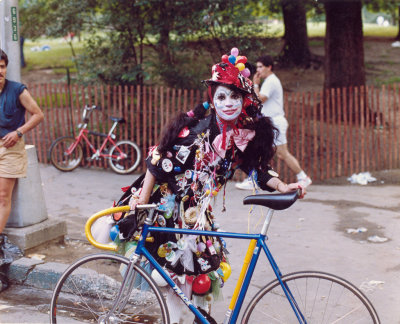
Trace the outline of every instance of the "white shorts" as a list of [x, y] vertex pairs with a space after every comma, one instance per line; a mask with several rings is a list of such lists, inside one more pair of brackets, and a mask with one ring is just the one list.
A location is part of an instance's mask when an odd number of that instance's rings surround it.
[[287, 139], [286, 135], [288, 127], [288, 123], [287, 119], [283, 116], [278, 116], [274, 117], [271, 117], [272, 122], [274, 126], [280, 131], [275, 133], [274, 144], [277, 146], [282, 145], [287, 143]]

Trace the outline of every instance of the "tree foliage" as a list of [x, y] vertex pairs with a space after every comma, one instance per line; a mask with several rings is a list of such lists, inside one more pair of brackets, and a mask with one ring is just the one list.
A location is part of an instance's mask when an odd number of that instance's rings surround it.
[[[21, 0], [21, 19], [26, 37], [33, 38], [45, 34], [51, 37], [62, 37], [71, 32], [85, 37], [85, 54], [76, 58], [80, 79], [89, 82], [94, 80], [115, 84], [141, 84], [148, 77], [161, 78], [168, 86], [185, 87], [195, 87], [198, 83], [198, 74], [204, 73], [200, 66], [192, 63], [196, 52], [196, 45], [189, 49], [194, 43], [202, 45], [201, 51], [208, 51], [213, 62], [230, 49], [232, 40], [243, 52], [255, 46], [247, 39], [259, 31], [256, 23], [250, 24], [255, 19], [247, 0], [113, 0], [106, 1], [94, 0], [64, 0]], [[75, 57], [72, 40], [70, 41], [71, 51]]]
[[35, 39], [46, 33], [47, 19], [47, 14], [49, 11], [48, 4], [48, 0], [20, 0], [19, 3], [20, 29], [20, 34], [26, 38]]

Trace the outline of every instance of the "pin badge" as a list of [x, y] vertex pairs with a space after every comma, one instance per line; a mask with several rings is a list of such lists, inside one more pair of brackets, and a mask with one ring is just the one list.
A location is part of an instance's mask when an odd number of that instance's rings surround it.
[[181, 146], [179, 150], [176, 155], [176, 159], [183, 164], [185, 163], [191, 151], [185, 146]]
[[171, 161], [172, 160], [170, 160], [166, 158], [167, 159], [163, 159], [162, 164], [162, 169], [166, 172], [171, 172], [173, 169], [173, 165]]

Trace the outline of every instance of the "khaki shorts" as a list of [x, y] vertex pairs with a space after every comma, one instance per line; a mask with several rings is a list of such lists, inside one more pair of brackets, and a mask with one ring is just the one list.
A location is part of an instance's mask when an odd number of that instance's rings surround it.
[[27, 153], [26, 153], [24, 140], [21, 137], [15, 145], [9, 148], [5, 148], [3, 144], [4, 141], [0, 139], [0, 177], [7, 178], [19, 178], [26, 177], [27, 167], [28, 162], [27, 159]]

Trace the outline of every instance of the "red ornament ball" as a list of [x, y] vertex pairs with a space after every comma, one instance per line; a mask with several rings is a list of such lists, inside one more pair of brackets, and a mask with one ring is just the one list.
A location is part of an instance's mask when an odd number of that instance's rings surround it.
[[227, 63], [229, 62], [229, 59], [228, 54], [227, 56], [226, 54], [222, 56], [221, 59], [222, 62]]
[[206, 294], [209, 290], [211, 286], [211, 281], [207, 274], [201, 274], [195, 278], [193, 282], [192, 289], [193, 293], [200, 295]]

